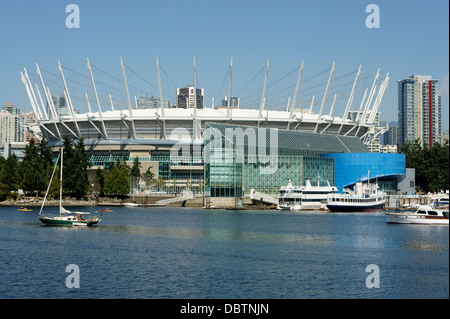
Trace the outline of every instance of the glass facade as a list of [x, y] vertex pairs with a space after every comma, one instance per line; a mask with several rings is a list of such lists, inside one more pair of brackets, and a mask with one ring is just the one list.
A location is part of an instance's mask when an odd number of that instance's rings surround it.
[[251, 189], [266, 193], [278, 194], [280, 187], [286, 185], [289, 179], [293, 185], [300, 186], [305, 185], [305, 179], [314, 180], [318, 179], [327, 180], [334, 186], [334, 159], [320, 156], [330, 152], [348, 152], [352, 150], [367, 151], [367, 147], [357, 138], [342, 137], [290, 131], [249, 127], [211, 123], [206, 123], [204, 136], [205, 142], [204, 150], [205, 154], [204, 162], [205, 192], [206, 196], [215, 197], [242, 197], [249, 194]]

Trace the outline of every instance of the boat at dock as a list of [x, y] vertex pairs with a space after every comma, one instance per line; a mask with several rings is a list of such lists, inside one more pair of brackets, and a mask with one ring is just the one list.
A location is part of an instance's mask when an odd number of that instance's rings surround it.
[[440, 225], [449, 226], [449, 217], [448, 194], [445, 196], [438, 196], [433, 199], [430, 205], [420, 205], [416, 211], [412, 212], [386, 212], [386, 222], [390, 224], [409, 224], [432, 225]]
[[343, 194], [333, 194], [328, 197], [327, 202], [327, 208], [332, 212], [366, 212], [382, 210], [387, 202], [387, 199], [384, 193], [378, 192], [378, 185], [376, 184], [357, 182], [353, 191], [349, 189], [345, 188]]
[[322, 210], [326, 209], [327, 198], [329, 194], [334, 194], [338, 190], [336, 186], [331, 186], [328, 180], [321, 180], [319, 176], [318, 179], [313, 181], [305, 180], [305, 186], [293, 186], [290, 179], [287, 185], [280, 188], [278, 207], [277, 208], [281, 210]]

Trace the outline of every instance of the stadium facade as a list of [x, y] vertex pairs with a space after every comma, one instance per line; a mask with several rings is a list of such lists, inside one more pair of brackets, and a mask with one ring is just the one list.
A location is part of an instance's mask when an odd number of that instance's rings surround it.
[[[290, 178], [295, 185], [303, 185], [305, 180], [320, 177], [334, 183], [342, 173], [335, 157], [326, 154], [368, 153], [371, 146], [387, 129], [378, 125], [379, 107], [389, 80], [388, 74], [379, 84], [379, 69], [371, 86], [367, 88], [362, 99], [355, 108], [360, 110], [352, 110], [355, 89], [360, 75], [360, 67], [353, 82], [342, 117], [332, 116], [335, 97], [328, 116], [325, 111], [326, 97], [334, 67], [332, 67], [329, 80], [324, 88], [322, 103], [318, 113], [294, 107], [302, 72], [303, 62], [300, 70], [292, 104], [284, 111], [268, 110], [264, 102], [265, 79], [259, 109], [245, 109], [230, 105], [216, 108], [197, 105], [197, 99], [193, 98], [193, 107], [190, 102], [183, 106], [166, 107], [160, 94], [162, 107], [141, 109], [132, 106], [127, 85], [125, 71], [122, 62], [122, 72], [127, 98], [127, 109], [115, 110], [112, 105], [107, 111], [97, 97], [96, 86], [88, 60], [87, 65], [97, 107], [94, 112], [85, 93], [89, 111], [81, 114], [75, 111], [61, 65], [58, 60], [58, 68], [70, 114], [63, 116], [56, 110], [50, 92], [36, 64], [37, 83], [32, 83], [26, 69], [20, 74], [37, 120], [33, 130], [47, 139], [56, 152], [61, 145], [65, 135], [77, 140], [83, 138], [91, 159], [92, 170], [108, 167], [118, 159], [132, 161], [138, 156], [144, 171], [150, 168], [156, 178], [164, 180], [165, 188], [177, 190], [189, 187], [202, 191], [212, 197], [244, 197], [253, 188], [274, 194]], [[259, 142], [264, 135], [266, 144], [277, 139], [276, 151], [266, 154], [252, 154], [253, 149], [261, 150], [262, 145], [252, 145], [252, 138]], [[276, 158], [276, 171], [270, 174], [262, 174], [260, 170], [268, 161], [273, 164]], [[211, 136], [216, 136], [216, 140], [222, 140], [233, 151], [225, 152], [223, 147], [211, 142]], [[227, 132], [231, 132], [234, 142], [227, 142]], [[260, 155], [268, 155], [262, 163], [259, 159]], [[199, 92], [194, 81], [193, 92]], [[400, 170], [395, 173], [400, 175], [405, 173]], [[227, 101], [234, 101], [230, 95]]]

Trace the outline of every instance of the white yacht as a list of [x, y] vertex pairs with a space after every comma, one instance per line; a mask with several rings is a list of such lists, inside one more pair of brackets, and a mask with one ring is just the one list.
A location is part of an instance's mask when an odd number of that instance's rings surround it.
[[288, 182], [287, 186], [282, 186], [280, 189], [278, 207], [278, 209], [285, 210], [321, 210], [325, 209], [328, 195], [334, 193], [338, 190], [336, 186], [331, 186], [328, 180], [321, 180], [320, 177], [315, 181], [305, 180], [305, 186], [293, 186], [290, 179]]
[[[440, 225], [449, 226], [449, 215], [448, 198], [448, 194], [446, 198], [439, 197], [434, 199], [431, 205], [423, 205], [419, 206], [415, 212], [386, 212], [386, 222], [394, 224], [411, 224], [434, 225]], [[447, 206], [443, 206], [443, 203], [447, 203]]]

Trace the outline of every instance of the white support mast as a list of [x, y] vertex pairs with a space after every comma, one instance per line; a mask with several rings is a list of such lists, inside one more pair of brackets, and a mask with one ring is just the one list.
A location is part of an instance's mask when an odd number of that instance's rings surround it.
[[318, 121], [315, 128], [315, 133], [319, 132], [318, 131], [319, 123], [321, 119], [323, 113], [323, 109], [328, 91], [331, 80], [334, 73], [335, 67], [335, 62], [333, 62], [333, 63], [329, 77], [325, 91], [323, 97], [319, 113], [318, 120]]
[[42, 119], [36, 108], [35, 102], [30, 91], [27, 80], [22, 72], [20, 72], [21, 76], [22, 83], [24, 84], [28, 96], [33, 110], [35, 114], [38, 121], [42, 120]]
[[372, 101], [374, 94], [376, 90], [376, 84], [379, 78], [380, 69], [378, 69], [371, 88], [368, 98], [366, 102], [362, 116], [359, 118], [359, 122], [362, 123], [367, 122], [365, 118], [369, 107]]
[[57, 112], [52, 103], [50, 102], [51, 96], [48, 95], [46, 87], [44, 83], [43, 78], [40, 71], [38, 64], [36, 62], [37, 74], [39, 76], [41, 84], [45, 94], [49, 109], [53, 119], [59, 120], [59, 117]]
[[314, 106], [315, 96], [313, 96], [311, 102], [309, 112], [311, 115], [313, 107]]
[[195, 57], [194, 55], [193, 62], [193, 77], [194, 77], [193, 81], [194, 85], [194, 120], [197, 116], [197, 96], [196, 79], [196, 66]]
[[261, 119], [263, 116], [264, 105], [265, 99], [265, 92], [267, 83], [268, 73], [269, 61], [269, 57], [267, 60], [265, 74], [264, 83], [262, 92], [261, 97], [260, 107], [259, 116]]
[[31, 99], [32, 99], [35, 106], [37, 112], [40, 118], [40, 119], [44, 119], [43, 115], [41, 111], [33, 88], [29, 77], [27, 71], [25, 67], [24, 69], [24, 73], [25, 79], [27, 82], [31, 95]]
[[360, 65], [354, 82], [353, 85], [348, 101], [344, 112], [343, 116], [344, 122], [347, 118], [354, 98], [354, 93], [356, 85], [359, 79], [361, 71], [361, 65]]
[[332, 117], [333, 112], [336, 99], [336, 94], [334, 94], [333, 100], [330, 110], [329, 116]]
[[388, 84], [389, 80], [389, 74], [388, 72], [380, 87], [373, 106], [368, 120], [367, 123], [369, 124], [373, 124], [380, 105], [382, 99], [386, 88]]
[[[165, 113], [164, 110], [164, 105], [163, 101], [162, 88], [160, 74], [160, 67], [159, 63], [158, 56], [156, 57], [157, 71], [157, 75], [159, 91], [159, 100], [161, 112], [162, 117], [164, 118]], [[162, 138], [166, 139], [166, 129], [165, 120], [166, 119], [162, 119]]]
[[42, 106], [42, 111], [43, 109], [45, 119], [49, 120], [48, 114], [47, 114], [44, 102], [43, 102], [39, 88], [37, 83], [35, 83], [36, 89], [40, 102]]
[[60, 62], [58, 59], [58, 69], [62, 79], [65, 93], [67, 100], [71, 117], [74, 118], [74, 110], [69, 92], [67, 86], [65, 79]]
[[90, 65], [89, 59], [87, 57], [87, 65], [88, 71], [90, 75], [92, 85], [94, 93], [94, 95], [98, 109], [99, 115], [99, 117], [103, 117], [103, 116], [99, 100], [96, 88], [95, 83]]
[[[60, 140], [62, 140], [62, 136], [57, 124], [58, 123], [54, 123], [56, 130], [58, 134]], [[55, 105], [54, 107], [53, 99], [50, 99], [50, 104], [52, 108], [56, 110]], [[48, 96], [52, 96], [49, 88], [47, 86], [46, 90], [48, 94]], [[57, 118], [60, 122], [59, 116]], [[46, 126], [41, 126], [44, 127]]]
[[111, 110], [114, 111], [114, 107], [112, 99], [112, 97], [113, 96], [109, 95], [111, 107]]
[[161, 115], [164, 116], [164, 106], [163, 101], [162, 88], [160, 74], [160, 67], [159, 63], [158, 56], [156, 57], [157, 71], [157, 76], [159, 91], [159, 99], [161, 111]]
[[87, 104], [88, 112], [91, 113], [92, 113], [92, 111], [90, 103], [87, 92], [85, 92], [85, 95]]
[[133, 116], [132, 111], [131, 102], [129, 93], [127, 83], [124, 67], [123, 61], [122, 57], [120, 57], [121, 65], [122, 74], [124, 82], [127, 99], [127, 103], [129, 112], [129, 116], [131, 117]]
[[[292, 119], [295, 106], [298, 93], [298, 91], [300, 83], [303, 70], [304, 61], [303, 58], [301, 64], [297, 81], [296, 86], [292, 103], [290, 107], [290, 110], [289, 119]], [[290, 122], [288, 122], [287, 127], [288, 131], [290, 128]]]
[[103, 116], [100, 103], [99, 100], [96, 88], [95, 83], [90, 65], [89, 59], [87, 57], [87, 65], [88, 71], [90, 75], [91, 82], [97, 106], [100, 120], [102, 124], [102, 128], [104, 133], [103, 135], [108, 139], [107, 131], [103, 120]]
[[231, 118], [232, 114], [231, 116], [232, 111], [230, 109], [231, 98], [232, 82], [232, 65], [233, 59], [231, 56], [231, 59], [229, 71], [229, 86], [228, 93], [227, 110], [227, 117]]
[[70, 113], [73, 120], [74, 121], [77, 132], [78, 133], [74, 135], [78, 138], [80, 138], [81, 134], [77, 121], [75, 119], [74, 110], [70, 95], [65, 79], [60, 62], [58, 59], [58, 68], [63, 82], [64, 88], [65, 93], [69, 108]]

